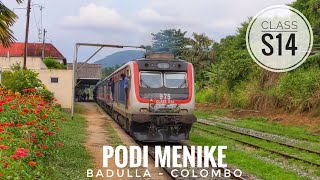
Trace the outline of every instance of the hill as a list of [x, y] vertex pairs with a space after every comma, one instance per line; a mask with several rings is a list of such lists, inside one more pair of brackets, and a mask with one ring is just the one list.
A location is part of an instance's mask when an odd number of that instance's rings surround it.
[[112, 67], [116, 65], [121, 65], [131, 60], [143, 57], [144, 53], [145, 53], [144, 51], [134, 50], [125, 50], [127, 51], [123, 51], [117, 52], [107, 56], [104, 58], [95, 62], [96, 64], [100, 64], [104, 67]]

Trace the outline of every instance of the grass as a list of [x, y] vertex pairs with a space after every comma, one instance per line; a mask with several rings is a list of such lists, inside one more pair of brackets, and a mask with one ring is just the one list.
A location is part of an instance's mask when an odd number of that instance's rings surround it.
[[[320, 142], [320, 136], [307, 131], [304, 127], [292, 126], [286, 126], [276, 122], [268, 122], [267, 118], [259, 117], [248, 117], [244, 118], [240, 118], [238, 121], [230, 122], [227, 123], [231, 123], [236, 126], [255, 130], [257, 131], [269, 133], [283, 136], [300, 140], [304, 140], [314, 142]], [[223, 109], [215, 109], [213, 110], [196, 110], [194, 114], [199, 118], [203, 118], [207, 119], [212, 117], [215, 116], [225, 116], [229, 110]]]
[[230, 111], [227, 109], [215, 109], [211, 110], [196, 110], [194, 111], [194, 115], [198, 118], [200, 118], [205, 119], [210, 118], [214, 116], [224, 116]]
[[[86, 125], [86, 121], [84, 117], [80, 114], [75, 114], [73, 121], [69, 114], [64, 113], [65, 121], [62, 125], [60, 133], [60, 136], [64, 145], [59, 151], [58, 155], [51, 161], [49, 165], [52, 171], [49, 179], [59, 180], [57, 179], [87, 179], [85, 174], [87, 169], [93, 166], [92, 158], [86, 150], [84, 144], [86, 136], [86, 130], [85, 132]], [[76, 105], [76, 112], [82, 112], [86, 108], [79, 106], [81, 105]]]
[[219, 127], [214, 126], [210, 126], [199, 124], [194, 125], [196, 126], [214, 133], [216, 132], [220, 134], [223, 134], [229, 137], [235, 138], [239, 140], [253, 144], [264, 148], [288, 154], [313, 162], [320, 164], [320, 156], [313, 153], [309, 153], [295, 148], [291, 148], [271, 142], [265, 141], [267, 140], [262, 140], [255, 138], [235, 133], [220, 129]]
[[79, 103], [75, 103], [75, 113], [81, 114], [85, 114], [87, 111], [87, 110], [84, 106]]
[[315, 142], [320, 142], [320, 136], [311, 133], [307, 131], [306, 131], [304, 127], [290, 126], [285, 126], [276, 122], [268, 122], [267, 119], [263, 118], [252, 117], [250, 118], [243, 118], [238, 121], [234, 122], [234, 125], [241, 127], [257, 130], [258, 131], [281, 135], [297, 139], [310, 141]]
[[251, 174], [253, 174], [259, 178], [268, 180], [287, 179], [309, 179], [307, 178], [298, 176], [295, 172], [282, 168], [274, 164], [266, 162], [255, 157], [257, 153], [242, 150], [236, 147], [239, 145], [234, 141], [223, 137], [217, 136], [193, 129], [191, 130], [189, 143], [196, 145], [207, 146], [212, 146], [223, 145], [228, 146], [228, 149], [225, 151], [226, 157], [225, 161], [229, 164], [234, 165], [243, 170]]
[[108, 133], [108, 143], [109, 143], [114, 147], [121, 145], [125, 145], [124, 144], [121, 140], [116, 131], [112, 126], [111, 123], [107, 122], [106, 123], [106, 129]]

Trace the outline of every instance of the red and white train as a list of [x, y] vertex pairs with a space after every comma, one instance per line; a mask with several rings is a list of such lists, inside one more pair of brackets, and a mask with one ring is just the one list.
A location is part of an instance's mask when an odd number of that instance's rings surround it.
[[196, 118], [193, 114], [195, 103], [194, 72], [192, 64], [182, 60], [174, 59], [174, 55], [161, 53], [151, 53], [140, 59], [133, 60], [125, 64], [102, 81], [98, 83], [94, 91], [95, 101], [103, 108], [135, 139], [139, 141], [168, 142], [174, 142], [188, 139], [190, 130]]

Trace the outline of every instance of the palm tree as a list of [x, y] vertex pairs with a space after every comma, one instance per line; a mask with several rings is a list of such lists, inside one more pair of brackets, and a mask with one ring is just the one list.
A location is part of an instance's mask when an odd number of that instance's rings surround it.
[[213, 48], [214, 41], [204, 34], [201, 34], [193, 33], [193, 38], [189, 38], [188, 41], [189, 48], [186, 49], [183, 53], [183, 57], [190, 62], [194, 63], [195, 66], [202, 69], [215, 59], [215, 53], [212, 48]]
[[[5, 47], [11, 46], [9, 45], [16, 40], [14, 36], [13, 37], [13, 32], [10, 28], [16, 21], [18, 17], [14, 12], [9, 9], [0, 1], [0, 41], [3, 45]], [[20, 4], [21, 2], [22, 4], [23, 0], [16, 0], [16, 2]]]

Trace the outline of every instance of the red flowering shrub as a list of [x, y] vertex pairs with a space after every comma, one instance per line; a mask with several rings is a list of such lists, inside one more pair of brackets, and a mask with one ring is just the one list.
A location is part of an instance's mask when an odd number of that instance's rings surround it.
[[23, 94], [11, 92], [0, 88], [0, 177], [11, 179], [42, 179], [45, 177], [49, 167], [47, 167], [48, 163], [59, 150], [63, 144], [59, 140], [59, 125], [65, 119], [61, 117], [60, 109], [53, 104], [46, 101], [43, 96], [38, 94], [34, 89], [25, 89]]

